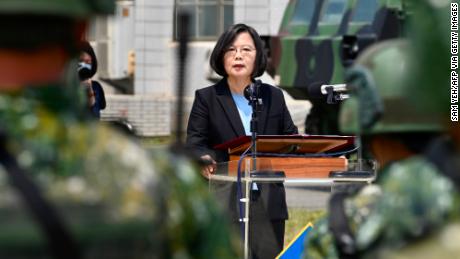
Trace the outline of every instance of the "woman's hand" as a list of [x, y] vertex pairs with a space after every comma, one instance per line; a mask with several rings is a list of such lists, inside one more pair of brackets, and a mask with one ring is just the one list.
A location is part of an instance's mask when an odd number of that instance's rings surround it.
[[216, 166], [216, 161], [212, 159], [213, 158], [209, 155], [204, 155], [200, 157], [201, 159], [206, 165], [202, 168], [201, 173], [205, 178], [209, 179], [211, 174], [215, 173], [217, 167]]
[[81, 81], [82, 88], [83, 86], [84, 88], [88, 98], [88, 104], [91, 108], [95, 103], [95, 94], [92, 88], [92, 83], [91, 79], [86, 79], [88, 80]]

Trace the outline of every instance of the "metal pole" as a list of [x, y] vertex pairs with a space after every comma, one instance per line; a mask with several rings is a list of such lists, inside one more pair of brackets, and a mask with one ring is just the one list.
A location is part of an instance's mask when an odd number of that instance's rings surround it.
[[181, 146], [182, 144], [181, 135], [183, 131], [183, 126], [182, 124], [184, 91], [185, 85], [184, 86], [185, 76], [185, 67], [187, 54], [188, 32], [189, 14], [185, 12], [181, 12], [178, 16], [178, 39], [179, 43], [178, 52], [178, 77], [177, 92], [176, 131], [176, 145]]
[[258, 107], [257, 109], [258, 103], [257, 96], [251, 96], [252, 113], [251, 120], [251, 131], [252, 135], [251, 139], [252, 143], [252, 150], [251, 148], [252, 156], [252, 169], [253, 171], [257, 170], [256, 158], [257, 146], [257, 127], [258, 127], [257, 123], [258, 123], [257, 113]]
[[245, 204], [245, 231], [244, 250], [244, 258], [247, 259], [249, 258], [249, 210], [250, 194], [249, 189], [250, 191], [250, 186], [251, 182], [250, 180], [246, 180], [246, 185], [245, 183], [246, 189], [245, 187], [246, 191], [245, 199], [247, 199], [246, 203]]
[[244, 199], [245, 203], [245, 211], [244, 222], [245, 226], [244, 231], [244, 258], [247, 259], [249, 258], [249, 214], [250, 190], [250, 186], [252, 183], [250, 176], [250, 166], [246, 166], [245, 169], [245, 178], [244, 176], [245, 182], [245, 195]]

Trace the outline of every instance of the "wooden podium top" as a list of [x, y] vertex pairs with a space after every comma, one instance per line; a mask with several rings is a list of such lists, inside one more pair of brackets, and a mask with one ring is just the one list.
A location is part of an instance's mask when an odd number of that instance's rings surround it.
[[[296, 154], [313, 153], [335, 152], [347, 149], [353, 147], [355, 136], [320, 135], [257, 135], [257, 152], [266, 153], [277, 153], [281, 154], [286, 153]], [[221, 150], [228, 150], [229, 155], [237, 155], [243, 153], [251, 144], [251, 136], [243, 136], [215, 146], [214, 148]]]
[[[355, 136], [307, 135], [259, 135], [257, 138], [257, 152], [264, 153], [289, 154], [298, 154], [336, 152], [351, 149], [354, 145]], [[257, 170], [275, 170], [284, 171], [287, 178], [297, 178], [301, 177], [314, 178], [328, 178], [331, 171], [343, 171], [347, 170], [347, 159], [343, 157], [325, 157], [321, 158], [301, 157], [258, 157]], [[251, 136], [243, 136], [213, 147], [216, 149], [227, 150], [230, 156], [230, 161], [234, 161], [239, 159], [241, 154], [251, 145]], [[236, 164], [230, 163], [228, 169], [231, 174], [236, 172]]]

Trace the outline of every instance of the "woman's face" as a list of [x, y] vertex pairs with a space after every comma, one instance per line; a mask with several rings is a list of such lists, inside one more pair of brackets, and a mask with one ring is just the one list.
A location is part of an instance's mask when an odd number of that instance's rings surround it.
[[79, 60], [81, 62], [83, 62], [87, 64], [92, 64], [92, 60], [90, 55], [89, 54], [85, 52], [81, 52]]
[[242, 32], [237, 35], [233, 43], [229, 46], [224, 55], [224, 67], [227, 74], [229, 78], [238, 79], [250, 79], [252, 73], [254, 69], [255, 60], [256, 56], [256, 50], [254, 42], [252, 38], [248, 32]]

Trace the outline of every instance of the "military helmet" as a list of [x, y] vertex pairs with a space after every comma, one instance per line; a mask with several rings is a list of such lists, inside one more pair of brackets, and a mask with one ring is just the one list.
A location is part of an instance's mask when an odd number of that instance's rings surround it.
[[51, 15], [80, 18], [87, 17], [96, 14], [110, 14], [114, 12], [114, 4], [115, 0], [0, 0], [0, 14], [15, 14], [19, 13], [24, 14]]
[[410, 51], [410, 59], [415, 61], [409, 72], [412, 76], [408, 78], [409, 87], [407, 87], [409, 99], [416, 107], [424, 112], [428, 112], [432, 110], [436, 110], [443, 114], [444, 120], [449, 113], [450, 101], [450, 73], [455, 70], [458, 74], [458, 67], [451, 68], [451, 42], [450, 27], [451, 23], [450, 18], [450, 3], [456, 1], [444, 0], [433, 1], [427, 0], [418, 0], [413, 5], [413, 11], [409, 21], [408, 34], [410, 42], [412, 43]]
[[353, 66], [346, 74], [346, 83], [352, 93], [352, 97], [345, 101], [342, 106], [339, 120], [341, 131], [345, 133], [364, 134], [373, 134], [440, 131], [441, 127], [438, 117], [434, 114], [421, 113], [412, 103], [408, 102], [408, 96], [406, 80], [409, 65], [408, 52], [408, 44], [406, 40], [399, 39], [385, 41], [372, 46], [362, 53]]

